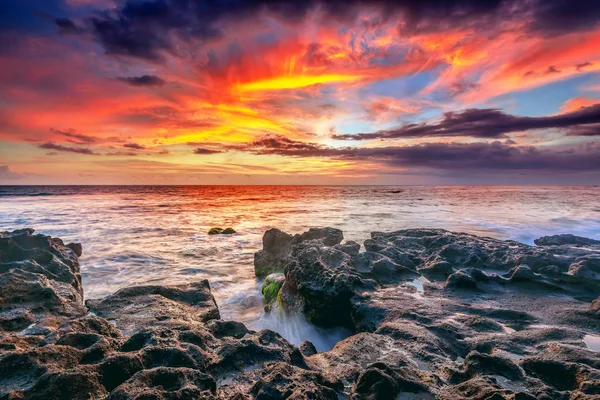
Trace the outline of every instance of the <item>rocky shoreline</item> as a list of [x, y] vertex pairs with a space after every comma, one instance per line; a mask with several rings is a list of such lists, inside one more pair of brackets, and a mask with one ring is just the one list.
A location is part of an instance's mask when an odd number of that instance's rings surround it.
[[530, 399], [599, 399], [600, 391], [600, 241], [569, 235], [538, 238], [536, 246], [432, 229], [416, 229], [385, 233], [375, 232], [362, 244], [344, 240], [341, 230], [322, 227], [294, 236], [275, 229], [265, 232], [262, 250], [255, 255], [255, 275], [266, 279], [263, 288], [267, 306], [288, 313], [301, 313], [316, 326], [348, 328], [356, 334], [338, 342], [331, 351], [318, 353], [309, 341], [297, 348], [273, 331], [252, 332], [239, 322], [222, 320], [207, 280], [176, 286], [149, 286], [126, 288], [106, 298], [84, 302], [78, 258], [83, 247], [25, 229], [0, 233], [0, 399], [166, 399], [444, 399], [519, 400]]

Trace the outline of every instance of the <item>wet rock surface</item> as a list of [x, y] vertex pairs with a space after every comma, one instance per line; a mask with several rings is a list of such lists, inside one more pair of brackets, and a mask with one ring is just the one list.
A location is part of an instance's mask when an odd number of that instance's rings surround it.
[[597, 399], [600, 395], [600, 354], [589, 339], [600, 338], [599, 262], [600, 242], [568, 235], [540, 238], [535, 246], [438, 230], [420, 229], [374, 234], [364, 242], [365, 251], [355, 242], [343, 242], [342, 231], [324, 227], [293, 236], [275, 229], [265, 233], [265, 248], [257, 258], [260, 271], [283, 272], [284, 276], [276, 276], [277, 299], [286, 313], [300, 312], [317, 325], [325, 327], [342, 326], [356, 332], [329, 351], [319, 352], [307, 341], [298, 348], [271, 330], [253, 332], [237, 321], [222, 321], [207, 280], [176, 286], [144, 286], [123, 289], [110, 296], [84, 304], [78, 258], [84, 250], [80, 244], [67, 244], [29, 229], [0, 233], [0, 399], [13, 399], [448, 399], [515, 400], [538, 399]]

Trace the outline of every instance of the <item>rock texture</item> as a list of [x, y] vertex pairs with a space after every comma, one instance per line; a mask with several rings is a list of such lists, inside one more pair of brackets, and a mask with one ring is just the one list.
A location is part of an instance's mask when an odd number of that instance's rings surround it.
[[265, 232], [263, 239], [263, 249], [255, 254], [254, 259], [255, 273], [257, 277], [264, 277], [272, 273], [283, 272], [284, 266], [288, 262], [291, 252], [293, 246], [308, 241], [316, 241], [325, 246], [332, 246], [340, 243], [343, 239], [343, 235], [342, 231], [332, 228], [312, 228], [308, 231], [301, 234], [291, 235], [284, 232], [278, 229], [274, 228]]
[[286, 313], [302, 312], [318, 326], [342, 326], [356, 333], [337, 343], [331, 351], [318, 352], [310, 342], [303, 342], [299, 349], [271, 330], [253, 332], [237, 321], [222, 321], [207, 280], [176, 286], [143, 286], [123, 289], [104, 299], [84, 303], [78, 260], [83, 247], [43, 235], [35, 235], [31, 229], [0, 233], [0, 400], [30, 399], [177, 399], [401, 399], [556, 400], [595, 399], [600, 398], [600, 355], [592, 340], [600, 340], [598, 261], [600, 244], [593, 240], [566, 235], [539, 239], [536, 246], [438, 230], [422, 229], [372, 234], [361, 249], [357, 242], [342, 242], [342, 232], [327, 227], [292, 236], [273, 229], [265, 234], [266, 249], [257, 257], [261, 269], [280, 268], [285, 274], [269, 278]]
[[294, 244], [287, 250], [284, 269], [285, 279], [279, 297], [288, 312], [303, 312], [311, 322], [324, 327], [341, 326], [353, 329], [357, 334], [341, 341], [329, 352], [315, 354], [306, 351], [308, 367], [322, 370], [325, 375], [342, 379], [346, 393], [358, 399], [414, 398], [465, 399], [599, 399], [598, 380], [600, 355], [582, 341], [586, 334], [600, 339], [599, 301], [600, 285], [600, 242], [571, 235], [561, 235], [537, 239], [537, 246], [433, 229], [412, 229], [388, 233], [375, 232], [364, 242], [365, 252], [352, 242], [326, 245], [313, 240]]

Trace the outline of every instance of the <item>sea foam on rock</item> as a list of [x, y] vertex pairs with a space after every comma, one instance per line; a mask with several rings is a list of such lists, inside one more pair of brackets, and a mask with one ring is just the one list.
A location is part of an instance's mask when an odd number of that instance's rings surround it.
[[[0, 233], [0, 400], [27, 399], [175, 399], [411, 399], [475, 399], [479, 400], [576, 399], [597, 399], [600, 392], [600, 353], [586, 347], [583, 337], [600, 333], [597, 267], [600, 245], [591, 240], [564, 238], [544, 240], [537, 246], [433, 229], [420, 229], [371, 234], [362, 253], [357, 242], [342, 242], [342, 231], [324, 228], [293, 236], [280, 231], [266, 232], [267, 251], [257, 256], [265, 270], [275, 268], [284, 272], [278, 296], [286, 313], [304, 313], [315, 325], [348, 327], [356, 333], [338, 342], [330, 351], [318, 352], [310, 342], [304, 342], [300, 349], [269, 329], [255, 332], [238, 322], [221, 320], [208, 282], [202, 280], [185, 285], [128, 287], [106, 298], [84, 303], [78, 259], [82, 247], [27, 230]], [[413, 285], [417, 277], [423, 288], [417, 292]]]

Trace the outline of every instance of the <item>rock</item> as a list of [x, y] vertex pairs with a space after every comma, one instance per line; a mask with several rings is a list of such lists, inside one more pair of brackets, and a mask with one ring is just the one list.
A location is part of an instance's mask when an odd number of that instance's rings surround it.
[[343, 386], [340, 382], [326, 380], [324, 376], [316, 372], [303, 369], [281, 362], [270, 365], [261, 372], [260, 380], [253, 385], [250, 392], [256, 400], [284, 399], [288, 398], [293, 399], [305, 399], [338, 400], [338, 392], [342, 392]]
[[107, 400], [159, 399], [172, 400], [203, 399], [214, 399], [214, 395], [216, 391], [216, 383], [214, 379], [208, 375], [197, 370], [186, 368], [177, 368], [159, 367], [153, 369], [141, 371], [137, 373], [130, 379], [121, 385], [108, 396]]
[[445, 288], [460, 289], [473, 289], [477, 288], [477, 284], [475, 279], [469, 274], [463, 270], [459, 270], [448, 277], [444, 286]]
[[355, 253], [353, 259], [353, 266], [363, 277], [375, 279], [376, 281], [389, 283], [398, 281], [401, 279], [408, 279], [418, 277], [418, 273], [395, 262], [388, 257], [382, 254], [369, 251], [361, 253]]
[[341, 244], [337, 244], [333, 247], [337, 250], [341, 251], [350, 255], [357, 255], [360, 251], [361, 247], [359, 243], [352, 241], [346, 241], [345, 243]]
[[418, 375], [406, 367], [397, 368], [393, 368], [383, 363], [375, 363], [360, 374], [355, 387], [353, 399], [361, 400], [362, 399], [382, 400], [396, 398], [401, 393], [420, 393], [420, 398], [432, 398], [428, 388], [425, 384], [421, 382]]
[[316, 348], [312, 342], [306, 340], [302, 342], [300, 346], [300, 350], [305, 357], [309, 357], [318, 353], [318, 352]]
[[291, 249], [291, 242], [294, 237], [278, 229], [273, 228], [266, 231], [263, 237], [263, 249], [254, 254], [254, 261], [255, 275], [260, 278], [273, 273], [282, 273]]
[[266, 231], [263, 237], [263, 249], [256, 253], [254, 257], [255, 275], [260, 278], [276, 272], [282, 273], [291, 253], [292, 246], [311, 240], [318, 240], [323, 246], [334, 246], [339, 244], [343, 239], [343, 235], [340, 230], [332, 228], [311, 228], [306, 232], [292, 236], [278, 229], [273, 228]]
[[282, 274], [271, 274], [265, 278], [262, 286], [261, 291], [264, 297], [264, 301], [267, 306], [269, 306], [276, 300], [280, 290], [283, 285], [286, 277]]
[[253, 333], [247, 329], [245, 325], [239, 322], [235, 321], [211, 320], [206, 325], [207, 327], [214, 336], [220, 339], [226, 337], [232, 337], [238, 339], [244, 338], [243, 337], [248, 334]]
[[[26, 229], [0, 235], [0, 399], [230, 399], [241, 400], [278, 398], [351, 399], [471, 399], [476, 400], [595, 399], [600, 391], [600, 354], [584, 345], [583, 332], [593, 337], [600, 332], [598, 286], [595, 274], [600, 272], [597, 243], [571, 239], [535, 246], [433, 229], [411, 229], [387, 233], [375, 232], [366, 241], [364, 253], [356, 242], [341, 243], [342, 233], [327, 227], [293, 236], [274, 230], [263, 238], [265, 245], [261, 256], [282, 267], [285, 275], [268, 276], [263, 289], [271, 302], [277, 296], [285, 311], [303, 313], [314, 323], [323, 327], [346, 327], [350, 336], [339, 341], [332, 350], [318, 353], [312, 343], [305, 341], [297, 348], [272, 330], [250, 331], [240, 322], [219, 320], [219, 312], [207, 281], [175, 286], [146, 286], [123, 289], [107, 298], [87, 301], [92, 314], [83, 307], [77, 247]], [[407, 279], [418, 277], [428, 290], [418, 292]]]
[[289, 262], [285, 269], [285, 283], [282, 288], [280, 297], [285, 307], [287, 298], [293, 298], [298, 294], [303, 301], [302, 309], [309, 321], [318, 325], [327, 327], [340, 326], [352, 326], [351, 317], [352, 304], [351, 299], [364, 284], [360, 276], [352, 266], [352, 259], [349, 255], [331, 247], [324, 247], [317, 241], [307, 241], [294, 246]]
[[207, 280], [203, 280], [193, 284], [174, 286], [145, 286], [125, 288], [101, 300], [88, 300], [86, 304], [92, 312], [115, 323], [118, 328], [126, 334], [131, 333], [141, 328], [159, 324], [173, 324], [181, 322], [186, 322], [200, 324], [210, 320], [220, 318], [219, 311]]
[[437, 399], [442, 400], [453, 400], [457, 399], [466, 400], [510, 400], [514, 399], [512, 392], [501, 387], [493, 377], [477, 377], [456, 385], [444, 387], [440, 392]]
[[586, 376], [586, 368], [574, 363], [548, 359], [541, 357], [528, 357], [523, 361], [522, 366], [527, 373], [541, 379], [545, 383], [561, 391], [569, 390], [573, 390], [577, 388], [580, 382], [584, 381], [583, 377]]
[[210, 235], [217, 235], [221, 234], [226, 235], [236, 234], [237, 232], [232, 228], [230, 227], [223, 229], [224, 228], [214, 227], [212, 229], [211, 227], [208, 233]]
[[592, 303], [589, 310], [590, 314], [591, 314], [596, 317], [600, 318], [600, 297], [597, 297]]
[[261, 366], [268, 362], [275, 361], [280, 361], [303, 368], [307, 368], [303, 358], [298, 348], [290, 344], [278, 334], [272, 331], [266, 330], [252, 334], [239, 340], [223, 342], [215, 351], [210, 360], [207, 370], [215, 377], [222, 377], [245, 371], [249, 368], [253, 368]]
[[534, 272], [526, 265], [520, 265], [508, 271], [508, 277], [511, 282], [522, 282], [535, 281], [536, 277]]
[[545, 236], [534, 240], [534, 243], [538, 246], [563, 246], [567, 245], [576, 246], [581, 246], [600, 245], [600, 241], [570, 234], [559, 234], [561, 235]]
[[107, 394], [106, 390], [100, 383], [97, 374], [82, 370], [74, 370], [72, 371], [52, 371], [45, 374], [36, 382], [34, 386], [25, 391], [24, 398], [34, 400], [60, 400], [64, 399], [83, 400], [104, 398]]
[[66, 247], [72, 250], [77, 256], [77, 257], [81, 257], [83, 250], [83, 248], [81, 244], [79, 243], [70, 243], [66, 245]]
[[42, 235], [33, 235], [34, 229], [25, 229], [16, 231], [0, 233], [0, 285], [2, 289], [0, 293], [0, 327], [5, 330], [19, 330], [35, 323], [43, 323], [56, 326], [69, 318], [84, 315], [87, 311], [83, 305], [83, 294], [77, 255], [67, 248], [61, 240]]
[[502, 357], [493, 355], [483, 354], [477, 351], [472, 351], [467, 356], [464, 363], [464, 369], [461, 371], [452, 371], [450, 380], [454, 382], [461, 382], [480, 375], [499, 375], [511, 380], [516, 381], [524, 379], [520, 368], [513, 362], [509, 359]]

